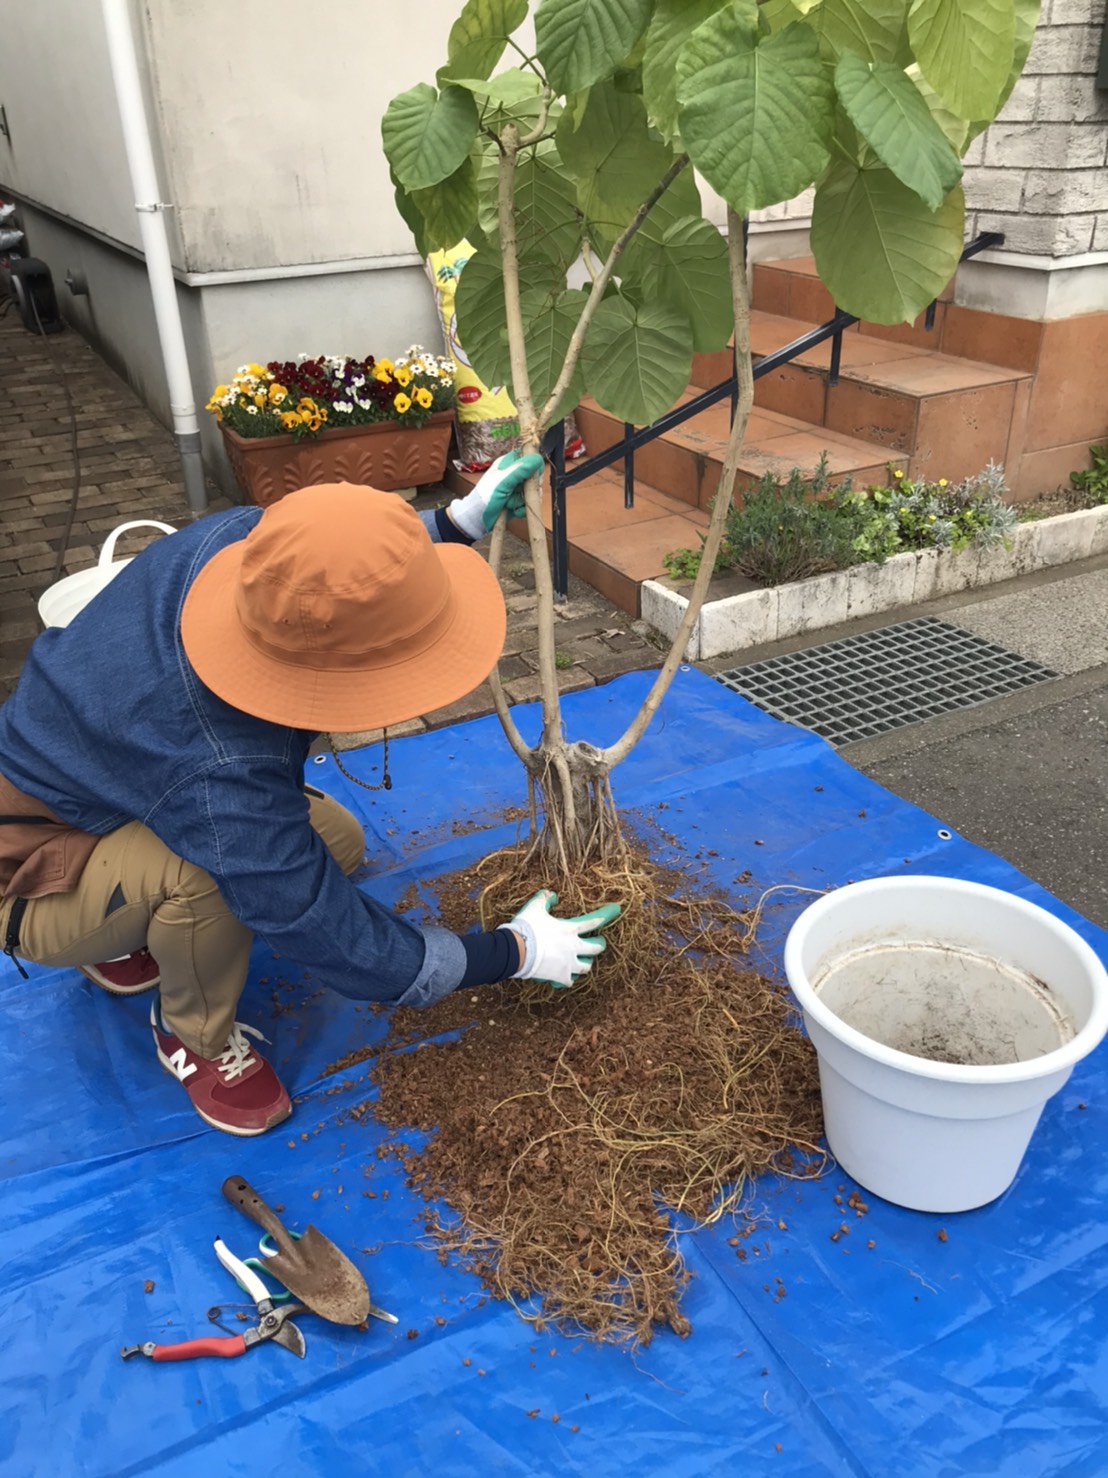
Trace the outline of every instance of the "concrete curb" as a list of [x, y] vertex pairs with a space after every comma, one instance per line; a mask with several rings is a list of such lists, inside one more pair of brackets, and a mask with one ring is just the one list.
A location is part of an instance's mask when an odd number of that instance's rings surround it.
[[[783, 586], [766, 588], [705, 602], [686, 646], [685, 659], [695, 662], [840, 624], [846, 621], [904, 607], [1108, 552], [1108, 505], [1019, 524], [1010, 537], [1010, 547], [969, 548], [958, 552], [931, 550], [898, 554], [882, 564], [868, 563]], [[659, 580], [642, 583], [641, 618], [672, 641], [688, 605], [687, 597]]]

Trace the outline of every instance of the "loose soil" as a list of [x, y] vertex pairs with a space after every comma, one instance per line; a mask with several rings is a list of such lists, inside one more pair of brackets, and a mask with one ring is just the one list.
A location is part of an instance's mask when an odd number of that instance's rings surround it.
[[[698, 892], [691, 876], [662, 869], [641, 855], [584, 873], [563, 889], [558, 913], [571, 914], [613, 899], [626, 907], [595, 970], [571, 991], [523, 981], [459, 992], [427, 1010], [396, 1009], [385, 1048], [352, 1052], [325, 1071], [336, 1074], [374, 1057], [369, 1076], [380, 1096], [351, 1110], [355, 1120], [371, 1115], [401, 1136], [415, 1127], [431, 1137], [418, 1151], [394, 1137], [385, 1148], [403, 1162], [410, 1183], [432, 1203], [425, 1222], [444, 1262], [452, 1254], [540, 1329], [545, 1321], [604, 1340], [645, 1345], [659, 1325], [685, 1336], [691, 1327], [679, 1304], [687, 1278], [674, 1211], [685, 1225], [715, 1221], [745, 1207], [749, 1180], [766, 1171], [806, 1177], [822, 1170], [820, 1095], [815, 1057], [784, 988], [745, 966], [757, 918]], [[479, 908], [486, 920], [504, 920], [539, 887], [554, 884], [515, 850], [430, 884], [438, 920], [455, 929], [471, 928]]]

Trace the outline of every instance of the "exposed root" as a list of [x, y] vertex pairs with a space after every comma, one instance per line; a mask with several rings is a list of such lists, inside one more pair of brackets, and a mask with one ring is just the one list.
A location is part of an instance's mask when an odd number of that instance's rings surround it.
[[450, 1210], [432, 1210], [426, 1225], [439, 1242], [539, 1327], [546, 1318], [609, 1342], [647, 1343], [657, 1325], [688, 1333], [680, 1302], [686, 1276], [670, 1211], [707, 1223], [741, 1210], [749, 1180], [765, 1171], [808, 1176], [822, 1169], [820, 1100], [814, 1051], [800, 1030], [786, 991], [742, 966], [762, 904], [750, 914], [690, 892], [690, 880], [622, 850], [607, 862], [560, 877], [543, 857], [521, 865], [527, 844], [437, 885], [445, 916], [473, 909], [473, 883], [482, 880], [481, 910], [490, 923], [504, 920], [540, 886], [556, 888], [560, 913], [585, 912], [603, 901], [620, 901], [625, 909], [596, 968], [571, 991], [515, 982], [450, 997], [429, 1011], [394, 1013], [392, 1047], [462, 1025], [459, 1038], [381, 1054], [371, 1076], [381, 1092], [374, 1113], [390, 1127], [414, 1126], [432, 1134], [422, 1152], [397, 1146], [415, 1187]]

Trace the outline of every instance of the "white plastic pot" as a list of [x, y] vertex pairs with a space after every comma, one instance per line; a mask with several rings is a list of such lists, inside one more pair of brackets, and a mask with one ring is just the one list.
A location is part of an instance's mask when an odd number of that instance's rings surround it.
[[792, 926], [785, 946], [785, 969], [818, 1055], [826, 1134], [831, 1151], [843, 1169], [869, 1191], [905, 1208], [947, 1213], [973, 1209], [1001, 1196], [1015, 1177], [1046, 1100], [1064, 1086], [1075, 1064], [1097, 1047], [1108, 1029], [1108, 973], [1090, 946], [1068, 926], [1038, 906], [995, 888], [955, 879], [919, 876], [871, 880], [842, 888], [810, 905]]
[[68, 575], [49, 587], [38, 600], [39, 615], [44, 627], [64, 627], [130, 562], [130, 558], [113, 560], [114, 549], [119, 536], [129, 530], [141, 527], [153, 527], [170, 534], [176, 531], [173, 526], [154, 520], [138, 520], [123, 524], [110, 533], [101, 551], [97, 565]]

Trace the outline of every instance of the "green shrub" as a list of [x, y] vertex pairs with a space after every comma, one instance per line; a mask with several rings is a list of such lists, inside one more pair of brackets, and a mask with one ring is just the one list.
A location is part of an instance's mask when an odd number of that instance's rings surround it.
[[899, 469], [893, 470], [893, 484], [886, 488], [870, 488], [865, 495], [874, 506], [888, 513], [895, 525], [898, 550], [908, 551], [932, 548], [959, 550], [975, 545], [982, 547], [1005, 540], [1018, 521], [1014, 508], [1004, 500], [1005, 485], [1003, 468], [991, 461], [981, 473], [952, 485], [945, 477], [933, 482], [910, 480]]
[[1090, 446], [1090, 458], [1092, 465], [1088, 469], [1070, 472], [1070, 483], [1082, 495], [1081, 506], [1086, 508], [1108, 505], [1108, 443]]
[[[1004, 499], [1005, 486], [1003, 468], [991, 462], [980, 474], [953, 484], [944, 478], [931, 482], [906, 479], [901, 469], [893, 469], [891, 486], [854, 490], [849, 483], [829, 490], [826, 452], [809, 482], [795, 467], [784, 482], [769, 473], [745, 497], [743, 506], [731, 509], [715, 572], [733, 568], [762, 585], [782, 584], [865, 562], [881, 562], [898, 552], [937, 548], [956, 550], [1006, 541], [1017, 520], [1016, 512]], [[700, 552], [685, 548], [665, 556], [665, 568], [676, 578], [693, 578], [699, 568]]]

